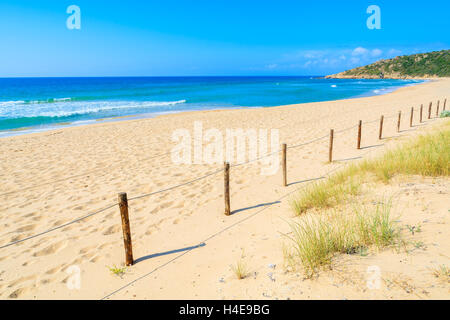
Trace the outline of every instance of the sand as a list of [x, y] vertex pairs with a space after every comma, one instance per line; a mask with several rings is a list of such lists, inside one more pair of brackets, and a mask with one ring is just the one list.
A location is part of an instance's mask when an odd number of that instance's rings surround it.
[[[378, 189], [399, 194], [396, 209], [406, 224], [422, 224], [423, 232], [414, 236], [428, 247], [400, 254], [390, 249], [363, 257], [343, 256], [336, 261], [333, 270], [321, 273], [318, 279], [305, 279], [300, 271], [289, 271], [284, 265], [283, 250], [293, 213], [289, 206], [289, 198], [307, 183], [362, 156], [371, 157], [414, 136], [431, 130], [447, 119], [435, 119], [435, 104], [449, 94], [450, 78], [404, 88], [382, 96], [256, 109], [191, 112], [161, 116], [156, 118], [94, 124], [0, 139], [0, 215], [0, 246], [55, 227], [116, 203], [118, 192], [127, 192], [129, 198], [153, 192], [185, 182], [222, 168], [222, 164], [175, 165], [167, 153], [175, 145], [171, 140], [172, 131], [182, 128], [192, 130], [194, 121], [202, 121], [204, 129], [216, 128], [224, 133], [226, 128], [280, 129], [280, 141], [290, 146], [328, 135], [330, 128], [335, 128], [334, 163], [328, 164], [328, 138], [300, 148], [288, 149], [288, 187], [281, 186], [281, 171], [271, 176], [261, 176], [258, 162], [231, 168], [231, 216], [223, 216], [223, 172], [170, 191], [130, 201], [129, 208], [135, 263], [121, 277], [111, 274], [109, 267], [124, 265], [124, 253], [119, 210], [116, 206], [71, 225], [0, 250], [0, 297], [26, 299], [226, 299], [328, 299], [449, 298], [449, 285], [432, 276], [432, 268], [449, 263], [448, 222], [448, 200], [449, 180], [412, 178], [408, 183], [402, 180]], [[380, 289], [368, 291], [365, 285], [367, 265], [379, 265], [384, 280]], [[244, 255], [250, 274], [245, 280], [237, 280], [230, 268]], [[409, 128], [409, 110], [424, 103], [424, 123], [419, 124], [417, 112], [413, 127]], [[356, 150], [356, 128], [340, 131], [356, 124], [363, 119], [362, 150]], [[378, 141], [378, 119], [385, 114], [384, 140]], [[81, 270], [79, 289], [73, 287], [73, 270]], [[403, 115], [401, 133], [396, 132], [397, 113], [400, 109]], [[426, 112], [429, 101], [433, 101], [432, 119], [428, 121]]]

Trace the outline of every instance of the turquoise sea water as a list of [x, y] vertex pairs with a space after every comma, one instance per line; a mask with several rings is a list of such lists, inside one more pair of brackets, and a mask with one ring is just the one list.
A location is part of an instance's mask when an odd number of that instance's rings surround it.
[[[13, 134], [52, 129], [56, 124], [67, 123], [74, 125], [89, 123], [101, 119], [131, 115], [152, 116], [168, 113], [197, 110], [256, 107], [266, 107], [289, 104], [332, 100], [374, 95], [390, 92], [401, 86], [412, 85], [422, 81], [412, 80], [372, 80], [326, 79], [318, 77], [119, 77], [115, 78], [0, 78], [0, 137]], [[27, 128], [19, 132], [18, 128]]]

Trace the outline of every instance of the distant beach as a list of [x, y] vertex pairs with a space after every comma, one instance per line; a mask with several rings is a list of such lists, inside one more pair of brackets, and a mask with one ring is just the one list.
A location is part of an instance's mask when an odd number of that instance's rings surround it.
[[100, 121], [115, 121], [131, 118], [135, 119], [188, 111], [265, 107], [292, 104], [344, 99], [384, 94], [401, 87], [413, 85], [424, 82], [420, 80], [370, 80], [326, 79], [322, 77], [310, 76], [306, 77], [163, 77], [95, 78], [0, 78], [0, 137], [45, 131], [58, 128], [96, 123]]

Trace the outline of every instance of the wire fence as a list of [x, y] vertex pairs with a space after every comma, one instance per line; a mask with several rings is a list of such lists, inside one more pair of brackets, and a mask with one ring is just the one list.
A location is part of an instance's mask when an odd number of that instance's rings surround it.
[[[37, 188], [46, 185], [53, 184], [70, 180], [86, 176], [93, 173], [101, 171], [105, 172], [105, 175], [114, 171], [107, 171], [104, 169], [110, 169], [112, 166], [106, 167], [108, 168], [103, 167], [85, 172], [81, 174], [69, 176], [63, 178], [50, 181], [19, 189], [10, 191], [4, 193], [0, 193], [0, 197], [5, 196], [16, 193]], [[159, 154], [144, 158], [138, 159], [137, 163], [149, 160], [155, 159], [174, 154], [178, 150], [170, 150], [172, 151], [163, 152]], [[334, 117], [334, 115], [324, 115], [319, 117], [311, 119], [306, 120], [295, 124], [300, 125], [305, 123], [309, 123]], [[368, 110], [374, 108], [371, 106], [369, 107], [365, 107], [352, 110], [339, 114], [341, 115], [348, 114]], [[353, 126], [336, 132], [337, 133], [347, 131], [357, 126]], [[284, 129], [287, 125], [281, 126], [275, 129]], [[396, 117], [396, 114], [389, 117], [384, 117], [387, 119]], [[369, 123], [379, 121], [376, 119], [365, 123]], [[345, 121], [334, 124], [337, 126]], [[413, 109], [419, 111], [421, 108]], [[156, 142], [148, 145], [158, 144]], [[445, 111], [445, 104], [443, 109]], [[295, 147], [293, 145], [289, 148]], [[294, 142], [294, 145], [298, 142]], [[257, 160], [253, 160], [253, 162]]]
[[[119, 205], [116, 203], [90, 213], [71, 221], [19, 240], [13, 241], [5, 245], [0, 246], [1, 249], [38, 237], [81, 221]], [[222, 168], [199, 177], [167, 188], [129, 198], [128, 201], [132, 201], [152, 196], [157, 194], [166, 192], [185, 186], [189, 185], [224, 171], [224, 169]], [[237, 167], [252, 163], [279, 153], [282, 150], [278, 150], [267, 153], [262, 156], [243, 162], [231, 165], [230, 167]], [[303, 147], [323, 140], [329, 137], [328, 134], [308, 141], [287, 146], [287, 149], [291, 149]], [[358, 127], [358, 124], [335, 131], [338, 133], [342, 133]], [[377, 122], [381, 119], [376, 119], [362, 122], [365, 124], [369, 124]], [[384, 116], [384, 119], [389, 119], [397, 117], [398, 113], [386, 116]], [[418, 111], [423, 108], [412, 108], [411, 111]], [[68, 179], [81, 176], [83, 175], [75, 175], [77, 176], [68, 177]], [[65, 179], [61, 179], [57, 181], [63, 181]], [[173, 151], [170, 152], [165, 154], [173, 153]], [[427, 112], [430, 116], [430, 111]], [[333, 171], [337, 170], [335, 167]]]
[[[218, 231], [201, 241], [200, 244], [203, 244], [224, 232], [266, 210], [290, 195], [304, 188], [314, 181], [325, 178], [334, 172], [351, 163], [351, 161], [347, 161], [329, 170], [319, 177], [303, 181], [300, 187], [290, 191], [271, 203], [269, 203], [262, 208], [249, 215]], [[0, 247], [2, 249], [36, 238], [79, 222], [118, 206], [121, 210], [121, 215], [123, 207], [120, 202], [109, 205], [63, 224], [50, 228], [46, 230], [6, 244]], [[128, 201], [134, 201], [177, 189], [208, 178], [224, 171], [225, 169], [221, 168], [191, 180], [152, 192], [143, 194], [129, 198]], [[106, 299], [126, 288], [185, 255], [199, 246], [194, 246], [186, 251], [127, 284], [105, 296], [101, 299]], [[327, 134], [307, 141], [289, 145], [286, 149], [291, 149], [300, 148], [322, 141], [330, 136]], [[283, 150], [274, 150], [254, 159], [231, 165], [230, 167], [238, 167], [258, 161], [264, 158], [270, 157], [282, 151]], [[385, 119], [390, 119], [398, 117], [398, 125], [397, 132], [400, 129], [401, 113], [396, 113], [382, 117]], [[360, 124], [336, 130], [336, 133], [342, 133], [357, 128]], [[411, 108], [410, 123], [412, 127], [413, 116], [413, 112], [419, 111], [423, 112], [424, 108]], [[356, 159], [360, 159], [375, 151], [370, 150], [359, 155]], [[371, 124], [380, 121], [380, 118], [361, 122], [365, 124]], [[428, 108], [425, 119], [432, 119], [430, 110]], [[63, 179], [59, 179], [57, 182], [84, 175], [80, 174]], [[420, 116], [420, 123], [427, 124], [423, 120], [423, 116]], [[173, 151], [155, 156], [156, 157], [173, 153]], [[380, 122], [380, 133], [384, 123]], [[13, 193], [15, 191], [7, 193], [0, 194], [0, 196]], [[40, 185], [51, 184], [49, 183], [40, 184]], [[126, 206], [128, 209], [128, 202]], [[146, 158], [152, 159], [153, 157]]]
[[[322, 179], [336, 171], [348, 165], [353, 162], [346, 162], [341, 164], [336, 167], [329, 170], [319, 177], [311, 180], [305, 181], [303, 185], [285, 194], [253, 213], [217, 231], [211, 235], [201, 241], [196, 245], [191, 246], [187, 250], [164, 263], [156, 267], [147, 273], [144, 274], [102, 297], [101, 300], [105, 300], [120, 292], [157, 271], [186, 255], [195, 249], [204, 246], [208, 241], [213, 239], [236, 226], [241, 224], [246, 221], [254, 217], [264, 211], [270, 208], [275, 204], [277, 204], [282, 200], [295, 193], [299, 192], [307, 187], [315, 181]], [[363, 158], [375, 150], [370, 150], [361, 154], [361, 158]]]

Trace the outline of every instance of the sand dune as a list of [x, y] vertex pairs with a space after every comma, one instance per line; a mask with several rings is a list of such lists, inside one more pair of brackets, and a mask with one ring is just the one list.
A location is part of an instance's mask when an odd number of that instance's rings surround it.
[[[134, 256], [138, 261], [122, 278], [111, 275], [107, 267], [125, 263], [119, 211], [116, 206], [71, 225], [0, 250], [0, 297], [31, 299], [99, 299], [143, 275], [148, 275], [110, 298], [182, 299], [193, 298], [219, 299], [224, 298], [341, 298], [342, 293], [324, 277], [318, 282], [298, 282], [281, 272], [283, 233], [290, 229], [285, 220], [293, 216], [286, 194], [293, 192], [307, 181], [319, 178], [331, 170], [361, 156], [373, 156], [411, 136], [425, 132], [444, 120], [435, 119], [435, 103], [449, 94], [450, 80], [444, 79], [401, 89], [385, 95], [364, 98], [257, 109], [192, 112], [162, 116], [156, 118], [89, 125], [1, 139], [0, 148], [0, 215], [0, 246], [61, 225], [85, 215], [116, 203], [118, 192], [127, 192], [129, 198], [153, 192], [191, 180], [221, 168], [221, 164], [178, 165], [173, 163], [167, 153], [174, 145], [170, 137], [174, 130], [182, 128], [192, 130], [194, 121], [202, 121], [204, 129], [251, 128], [280, 129], [280, 140], [290, 146], [327, 135], [331, 128], [335, 128], [334, 163], [328, 164], [328, 138], [306, 146], [288, 150], [288, 187], [281, 187], [281, 171], [272, 176], [260, 176], [260, 164], [256, 162], [231, 168], [231, 208], [236, 213], [228, 217], [223, 215], [223, 174], [219, 173], [189, 185], [130, 202], [130, 219], [133, 242]], [[256, 276], [244, 281], [233, 280], [229, 265], [236, 262], [243, 250], [250, 261]], [[68, 290], [68, 268], [74, 265], [81, 269], [81, 289]], [[347, 298], [384, 298], [383, 293], [361, 293], [358, 286], [346, 283]], [[447, 232], [438, 222], [447, 223], [446, 208], [431, 203], [436, 212], [434, 228]], [[411, 106], [417, 108], [424, 104], [424, 123], [420, 124], [416, 113], [413, 128], [409, 128], [409, 113]], [[356, 150], [356, 123], [363, 119], [362, 150]], [[280, 273], [277, 281], [267, 280], [267, 264], [277, 264], [275, 273]], [[385, 114], [384, 140], [378, 141], [378, 118]], [[400, 109], [403, 114], [401, 133], [396, 132], [396, 114]], [[448, 260], [449, 251], [447, 246], [435, 252], [438, 261], [440, 253]], [[427, 120], [427, 111], [429, 101], [433, 101], [433, 119]], [[441, 298], [446, 289], [437, 289], [432, 297]], [[448, 193], [448, 180], [443, 180], [439, 188]], [[445, 200], [444, 195], [434, 195], [439, 203]], [[420, 202], [420, 197], [409, 197], [407, 201]], [[431, 192], [429, 184], [424, 187]]]

